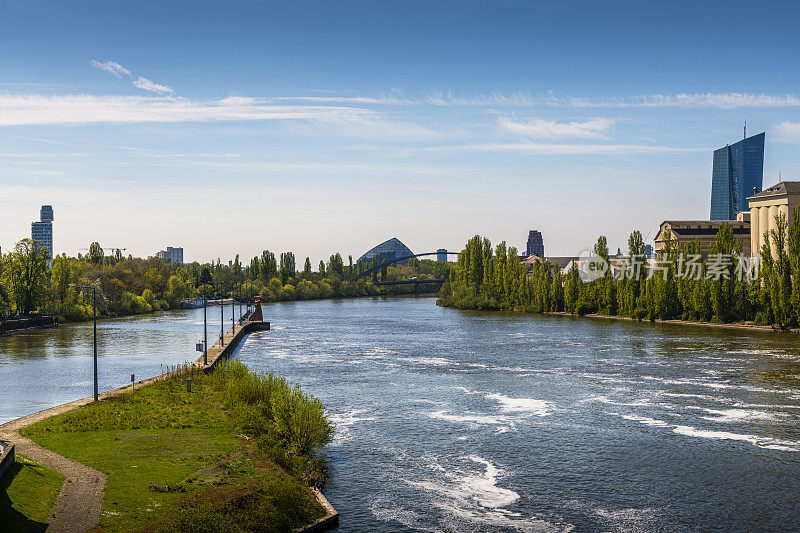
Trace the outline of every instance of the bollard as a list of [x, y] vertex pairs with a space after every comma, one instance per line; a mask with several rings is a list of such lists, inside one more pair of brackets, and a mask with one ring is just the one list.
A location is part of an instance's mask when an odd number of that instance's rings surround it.
[[192, 380], [193, 379], [189, 378], [187, 380], [187, 392], [190, 393], [191, 393], [191, 388]]

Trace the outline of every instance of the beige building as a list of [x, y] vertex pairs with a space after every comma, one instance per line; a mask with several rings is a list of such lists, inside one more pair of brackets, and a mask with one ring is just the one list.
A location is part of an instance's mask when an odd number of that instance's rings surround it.
[[751, 248], [751, 235], [750, 224], [744, 213], [735, 221], [677, 220], [665, 220], [660, 226], [659, 232], [655, 238], [654, 247], [656, 253], [660, 252], [665, 246], [667, 232], [671, 232], [671, 238], [681, 244], [686, 244], [696, 240], [700, 243], [702, 255], [707, 255], [716, 238], [717, 234], [722, 223], [726, 223], [731, 226], [733, 237], [741, 242], [742, 252], [745, 256], [750, 256]]
[[751, 230], [751, 241], [754, 254], [759, 254], [765, 239], [765, 233], [777, 228], [776, 217], [782, 213], [786, 218], [788, 223], [791, 224], [792, 216], [792, 210], [800, 206], [800, 182], [792, 181], [790, 182], [781, 182], [758, 193], [748, 198], [750, 210]]

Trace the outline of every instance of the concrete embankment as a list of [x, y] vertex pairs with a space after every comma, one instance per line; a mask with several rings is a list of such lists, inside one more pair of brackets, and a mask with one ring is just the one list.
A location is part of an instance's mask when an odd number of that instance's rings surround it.
[[55, 316], [45, 315], [36, 315], [24, 317], [0, 320], [0, 336], [14, 332], [58, 326], [58, 321]]
[[270, 323], [266, 321], [260, 321], [258, 322], [243, 322], [235, 325], [224, 334], [225, 335], [209, 348], [205, 360], [202, 355], [195, 361], [195, 365], [206, 369], [210, 369], [221, 359], [227, 358], [231, 354], [246, 335], [255, 331], [270, 330]]

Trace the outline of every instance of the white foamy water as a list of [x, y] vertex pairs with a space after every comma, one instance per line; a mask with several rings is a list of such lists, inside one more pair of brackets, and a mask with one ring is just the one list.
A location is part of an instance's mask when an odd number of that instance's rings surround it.
[[[515, 503], [520, 497], [517, 492], [498, 485], [503, 472], [492, 462], [479, 456], [472, 455], [464, 458], [482, 467], [477, 470], [468, 470], [460, 468], [445, 469], [436, 461], [429, 467], [439, 475], [435, 479], [419, 481], [405, 480], [411, 486], [422, 489], [430, 494], [429, 503], [450, 516], [453, 521], [445, 530], [453, 531], [462, 530], [470, 530], [480, 524], [495, 528], [511, 529], [519, 531], [532, 531], [551, 532], [571, 530], [571, 526], [562, 527], [541, 519], [526, 517], [505, 508]], [[416, 528], [414, 517], [394, 511], [393, 518], [412, 528]], [[437, 528], [424, 528], [431, 531], [442, 531]], [[464, 523], [473, 525], [465, 529]]]
[[723, 431], [700, 429], [692, 426], [673, 424], [665, 421], [637, 415], [621, 415], [623, 419], [634, 421], [653, 427], [662, 428], [669, 428], [676, 434], [692, 437], [715, 440], [728, 440], [745, 442], [766, 449], [795, 452], [800, 451], [800, 442], [780, 439], [769, 437]]
[[774, 421], [782, 417], [779, 414], [751, 409], [727, 409], [723, 410], [707, 409], [703, 410], [717, 416], [706, 416], [700, 417], [706, 420], [725, 423], [730, 422], [755, 421]]
[[328, 414], [329, 419], [335, 427], [335, 431], [331, 446], [341, 445], [352, 437], [351, 432], [351, 427], [359, 422], [375, 421], [375, 417], [359, 416], [368, 412], [366, 409], [353, 409], [342, 413]]
[[549, 403], [544, 401], [530, 398], [513, 398], [497, 393], [492, 394], [488, 394], [484, 397], [500, 402], [502, 405], [501, 410], [505, 412], [522, 413], [540, 416], [546, 416], [551, 414]]
[[426, 415], [433, 419], [444, 420], [450, 422], [461, 423], [478, 424], [503, 425], [508, 424], [513, 425], [513, 421], [506, 417], [502, 416], [482, 415], [470, 413], [456, 414], [452, 414], [445, 410], [431, 412]]

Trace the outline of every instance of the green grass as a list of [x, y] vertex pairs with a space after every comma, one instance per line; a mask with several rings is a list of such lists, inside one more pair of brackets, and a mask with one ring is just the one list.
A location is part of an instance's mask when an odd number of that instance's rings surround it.
[[0, 481], [0, 523], [3, 531], [14, 532], [21, 532], [44, 531], [46, 522], [54, 502], [64, 481], [63, 475], [17, 454], [15, 463], [5, 473]]
[[[189, 531], [205, 522], [218, 524], [217, 529], [235, 531], [284, 531], [320, 516], [322, 509], [303, 485], [311, 476], [299, 476], [286, 465], [303, 464], [313, 459], [296, 457], [286, 445], [272, 439], [269, 457], [242, 434], [251, 433], [250, 426], [268, 427], [269, 421], [254, 422], [245, 415], [253, 412], [231, 401], [230, 390], [238, 390], [237, 385], [255, 378], [240, 367], [237, 373], [194, 374], [192, 393], [186, 393], [185, 378], [163, 381], [44, 420], [25, 429], [23, 433], [43, 446], [106, 473], [108, 480], [100, 526], [106, 531]], [[225, 522], [237, 525], [226, 529]]]

